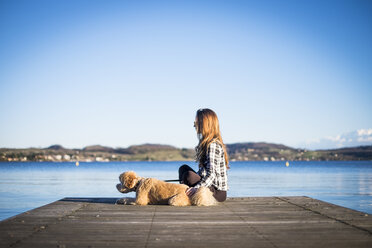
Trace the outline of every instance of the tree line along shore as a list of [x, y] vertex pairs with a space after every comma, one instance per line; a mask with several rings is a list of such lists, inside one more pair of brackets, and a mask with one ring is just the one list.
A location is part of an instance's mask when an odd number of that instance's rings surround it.
[[[73, 161], [91, 162], [95, 161], [99, 162], [122, 161], [189, 161], [195, 159], [195, 150], [188, 148], [178, 148], [169, 145], [153, 144], [145, 144], [141, 145], [136, 145], [125, 148], [114, 148], [98, 145], [88, 146], [81, 149], [69, 149], [59, 145], [55, 145], [45, 148], [28, 148], [22, 149], [4, 148], [0, 148], [0, 161], [4, 162], [21, 161], [43, 161], [64, 162]], [[298, 149], [279, 144], [260, 142], [251, 142], [247, 143], [235, 143], [226, 145], [230, 161], [325, 161], [372, 160], [372, 146], [349, 147], [345, 148], [324, 150], [314, 150]]]

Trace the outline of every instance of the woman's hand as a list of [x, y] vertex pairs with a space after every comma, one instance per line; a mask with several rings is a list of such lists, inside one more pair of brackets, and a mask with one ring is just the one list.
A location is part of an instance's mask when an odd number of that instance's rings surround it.
[[190, 197], [194, 194], [196, 194], [194, 193], [198, 190], [196, 188], [192, 187], [191, 187], [186, 190], [186, 194], [189, 198]]

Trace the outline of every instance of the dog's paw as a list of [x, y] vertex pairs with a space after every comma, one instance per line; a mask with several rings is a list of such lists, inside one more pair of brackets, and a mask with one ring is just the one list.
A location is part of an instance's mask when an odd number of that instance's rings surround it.
[[118, 205], [135, 205], [135, 199], [133, 198], [121, 198], [117, 200], [115, 204]]
[[114, 204], [119, 205], [124, 205], [125, 203], [125, 198], [123, 198], [116, 200], [116, 203]]

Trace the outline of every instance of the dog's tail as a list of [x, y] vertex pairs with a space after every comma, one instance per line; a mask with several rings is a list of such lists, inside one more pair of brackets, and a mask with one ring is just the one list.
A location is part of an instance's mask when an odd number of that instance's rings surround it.
[[213, 195], [213, 193], [209, 188], [201, 186], [197, 191], [191, 198], [192, 205], [201, 206], [212, 206], [217, 204], [217, 202]]

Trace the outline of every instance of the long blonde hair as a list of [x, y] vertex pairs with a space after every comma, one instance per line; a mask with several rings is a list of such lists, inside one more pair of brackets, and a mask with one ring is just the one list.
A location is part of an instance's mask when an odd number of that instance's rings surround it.
[[203, 135], [195, 149], [196, 151], [196, 160], [202, 167], [207, 159], [207, 153], [208, 147], [212, 142], [216, 141], [221, 144], [224, 152], [225, 162], [226, 167], [229, 168], [228, 156], [225, 145], [223, 142], [219, 126], [219, 122], [216, 113], [210, 109], [204, 108], [206, 109], [201, 109], [197, 110], [195, 126], [197, 130], [198, 134]]

